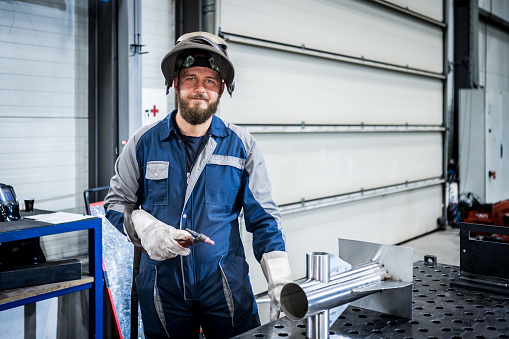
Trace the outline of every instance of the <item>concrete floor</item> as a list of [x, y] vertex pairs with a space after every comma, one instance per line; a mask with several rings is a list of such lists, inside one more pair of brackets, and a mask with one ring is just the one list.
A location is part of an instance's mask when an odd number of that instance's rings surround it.
[[[459, 228], [449, 228], [445, 230], [439, 230], [422, 236], [407, 242], [400, 244], [400, 246], [410, 247], [413, 248], [413, 261], [423, 261], [425, 255], [433, 255], [437, 257], [437, 262], [443, 264], [447, 264], [456, 266], [460, 266], [460, 249]], [[269, 322], [269, 300], [267, 296], [262, 295], [257, 299], [259, 311], [260, 320], [263, 325]]]
[[442, 231], [436, 231], [434, 232], [404, 243], [399, 245], [413, 248], [413, 253], [414, 261], [423, 261], [425, 255], [436, 255], [438, 263], [459, 266], [460, 264], [460, 247], [459, 228], [449, 228]]

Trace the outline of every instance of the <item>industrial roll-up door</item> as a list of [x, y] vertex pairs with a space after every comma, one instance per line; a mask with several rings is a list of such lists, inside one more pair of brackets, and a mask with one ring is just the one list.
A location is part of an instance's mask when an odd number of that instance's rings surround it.
[[[219, 115], [227, 120], [246, 127], [257, 139], [266, 160], [275, 198], [283, 214], [283, 223], [294, 279], [305, 276], [305, 253], [311, 251], [325, 251], [337, 253], [337, 237], [390, 244], [399, 243], [437, 228], [437, 219], [443, 215], [444, 76], [443, 71], [444, 38], [443, 1], [420, 2], [416, 1], [255, 1], [221, 0], [218, 12], [218, 29], [228, 43], [230, 56], [236, 68], [236, 86], [233, 98], [222, 98]], [[251, 251], [247, 250], [255, 292], [262, 292], [266, 286]], [[245, 248], [250, 248], [250, 234], [244, 234]]]
[[481, 88], [509, 91], [509, 65], [507, 61], [507, 56], [509, 53], [509, 30], [507, 24], [509, 21], [509, 2], [505, 1], [495, 1], [479, 0], [479, 6], [478, 45], [478, 53], [479, 83]]
[[0, 118], [0, 164], [0, 182], [14, 186], [20, 200], [37, 197], [36, 209], [61, 210], [74, 208], [82, 202], [82, 193], [88, 182], [88, 2], [70, 1], [60, 1], [36, 3], [29, 3], [14, 1], [1, 1], [0, 6]]
[[[35, 209], [59, 211], [83, 206], [82, 191], [88, 187], [88, 129], [89, 1], [62, 0], [58, 1], [0, 1], [0, 183], [13, 185], [22, 210], [24, 199], [35, 198]], [[79, 300], [79, 293], [64, 297], [43, 300], [26, 307], [18, 307], [1, 312], [0, 321], [0, 336], [6, 338], [23, 337], [23, 333], [49, 338], [56, 337], [57, 331], [75, 327], [73, 322], [56, 322], [61, 314], [58, 307], [65, 310], [66, 300]], [[41, 237], [41, 246], [48, 261], [87, 253], [88, 231], [78, 231]], [[76, 315], [76, 320], [82, 315], [73, 302], [69, 317]]]

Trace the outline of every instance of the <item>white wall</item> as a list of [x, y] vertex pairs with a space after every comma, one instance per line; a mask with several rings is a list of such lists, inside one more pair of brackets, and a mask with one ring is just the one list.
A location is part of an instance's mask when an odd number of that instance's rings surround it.
[[[163, 1], [153, 0], [144, 0], [142, 3], [142, 38], [143, 50], [149, 53], [142, 55], [142, 97], [143, 117], [142, 124], [146, 125], [162, 119], [175, 108], [175, 100], [173, 90], [166, 96], [165, 80], [161, 70], [161, 61], [174, 45], [175, 41], [175, 20], [174, 16], [175, 8], [174, 0]], [[153, 110], [155, 105], [157, 112]]]

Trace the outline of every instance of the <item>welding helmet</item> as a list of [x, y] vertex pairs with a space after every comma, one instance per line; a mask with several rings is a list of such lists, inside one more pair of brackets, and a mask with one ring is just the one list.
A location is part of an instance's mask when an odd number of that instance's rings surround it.
[[19, 205], [13, 187], [8, 185], [2, 184], [0, 182], [0, 222], [18, 220], [22, 218], [20, 214]]
[[[168, 94], [174, 78], [182, 68], [187, 68], [197, 66], [207, 67], [215, 70], [219, 72], [223, 81], [224, 81], [228, 92], [231, 96], [235, 86], [234, 77], [234, 67], [227, 54], [227, 46], [224, 40], [213, 34], [206, 32], [194, 32], [185, 34], [180, 37], [171, 51], [164, 56], [161, 63], [162, 72], [165, 78], [167, 89], [166, 94]], [[193, 58], [198, 53], [209, 55], [205, 60], [200, 60], [203, 58]]]

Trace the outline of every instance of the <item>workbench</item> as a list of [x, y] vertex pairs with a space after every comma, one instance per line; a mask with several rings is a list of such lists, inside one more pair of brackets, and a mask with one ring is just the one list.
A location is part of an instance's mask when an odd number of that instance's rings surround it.
[[22, 212], [23, 219], [15, 221], [0, 223], [0, 243], [33, 238], [62, 233], [84, 230], [88, 230], [89, 238], [88, 242], [89, 260], [89, 275], [85, 275], [80, 279], [33, 286], [0, 291], [0, 311], [59, 296], [83, 290], [90, 289], [89, 296], [89, 338], [102, 338], [103, 334], [102, 324], [103, 320], [102, 256], [102, 224], [100, 218], [75, 216], [71, 222], [46, 222], [25, 218], [32, 216], [54, 213], [48, 211], [36, 210], [32, 212]]
[[[413, 306], [412, 319], [405, 319], [357, 307], [349, 306], [330, 328], [330, 338], [466, 338], [509, 338], [509, 296], [454, 286], [450, 283], [458, 280], [460, 273], [460, 268], [456, 266], [440, 264], [433, 265], [426, 261], [416, 261], [413, 268], [414, 275], [413, 288]], [[235, 338], [306, 338], [306, 321], [292, 321], [284, 317], [240, 335]]]

